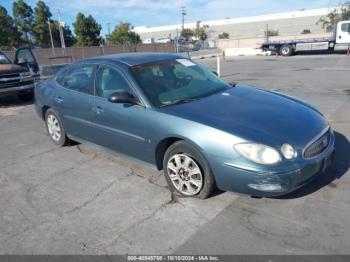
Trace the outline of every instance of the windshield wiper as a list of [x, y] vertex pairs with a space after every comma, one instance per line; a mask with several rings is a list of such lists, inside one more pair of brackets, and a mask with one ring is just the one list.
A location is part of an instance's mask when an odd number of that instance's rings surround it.
[[184, 99], [181, 99], [170, 101], [163, 102], [163, 104], [159, 106], [161, 107], [164, 107], [173, 105], [182, 104], [194, 101], [200, 99], [198, 98], [188, 98]]

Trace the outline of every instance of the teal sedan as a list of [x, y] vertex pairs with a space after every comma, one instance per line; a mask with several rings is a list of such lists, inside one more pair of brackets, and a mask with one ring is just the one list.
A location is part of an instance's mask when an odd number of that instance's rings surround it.
[[322, 114], [312, 106], [300, 100], [283, 94], [248, 86], [228, 84], [211, 71], [191, 60], [175, 54], [159, 53], [131, 53], [84, 59], [64, 68], [52, 79], [38, 84], [35, 90], [37, 113], [46, 123], [46, 127], [52, 141], [59, 146], [64, 146], [72, 140], [82, 142], [87, 141], [152, 164], [163, 171], [170, 190], [182, 195], [203, 198], [209, 197], [216, 188], [257, 196], [277, 196], [287, 194], [306, 184], [326, 170], [331, 163], [334, 155], [335, 136], [328, 122]]

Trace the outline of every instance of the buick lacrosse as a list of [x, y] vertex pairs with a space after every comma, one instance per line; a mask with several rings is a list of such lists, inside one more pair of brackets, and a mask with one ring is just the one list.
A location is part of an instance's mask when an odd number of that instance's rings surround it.
[[52, 79], [37, 85], [35, 91], [37, 113], [45, 121], [48, 133], [54, 143], [60, 146], [66, 145], [71, 140], [82, 142], [87, 141], [155, 165], [160, 170], [164, 170], [165, 177], [170, 189], [186, 196], [207, 197], [217, 188], [257, 196], [276, 196], [289, 193], [304, 185], [326, 170], [333, 158], [335, 139], [332, 129], [322, 114], [312, 106], [298, 99], [279, 93], [237, 84], [228, 84], [212, 72], [191, 60], [175, 54], [153, 53], [131, 53], [84, 59], [64, 68]]

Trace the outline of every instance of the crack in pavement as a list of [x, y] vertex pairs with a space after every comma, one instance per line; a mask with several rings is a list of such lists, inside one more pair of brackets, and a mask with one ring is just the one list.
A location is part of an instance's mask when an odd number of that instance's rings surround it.
[[[57, 150], [61, 148], [59, 147], [56, 147], [40, 152], [37, 153], [29, 156], [29, 157], [22, 159], [21, 162], [25, 162], [34, 158], [38, 156], [44, 155], [44, 154], [52, 152]], [[18, 159], [16, 159], [17, 161], [6, 165], [1, 167], [2, 168], [6, 168], [16, 165], [18, 163]]]
[[75, 207], [72, 209], [64, 213], [66, 214], [70, 214], [80, 210], [85, 207], [87, 206], [94, 201], [99, 197], [110, 189], [119, 179], [120, 178], [117, 178], [110, 183], [104, 187], [97, 193], [91, 198], [80, 205]]

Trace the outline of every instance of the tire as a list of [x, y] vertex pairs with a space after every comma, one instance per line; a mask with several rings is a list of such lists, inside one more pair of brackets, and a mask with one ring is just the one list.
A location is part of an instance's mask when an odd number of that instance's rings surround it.
[[19, 94], [18, 97], [19, 99], [25, 102], [32, 101], [34, 98], [34, 93], [28, 93], [24, 94]]
[[183, 141], [178, 141], [170, 146], [165, 153], [163, 160], [163, 167], [166, 180], [171, 191], [176, 192], [183, 196], [201, 198], [199, 199], [204, 199], [210, 196], [216, 188], [215, 184], [215, 180], [211, 170], [207, 161], [197, 149]]
[[294, 52], [293, 47], [290, 45], [282, 45], [280, 49], [280, 54], [283, 56], [292, 56]]
[[59, 146], [64, 146], [69, 144], [69, 140], [65, 132], [64, 128], [60, 119], [55, 111], [51, 109], [48, 109], [45, 114], [45, 122], [47, 131], [49, 136], [53, 143]]

